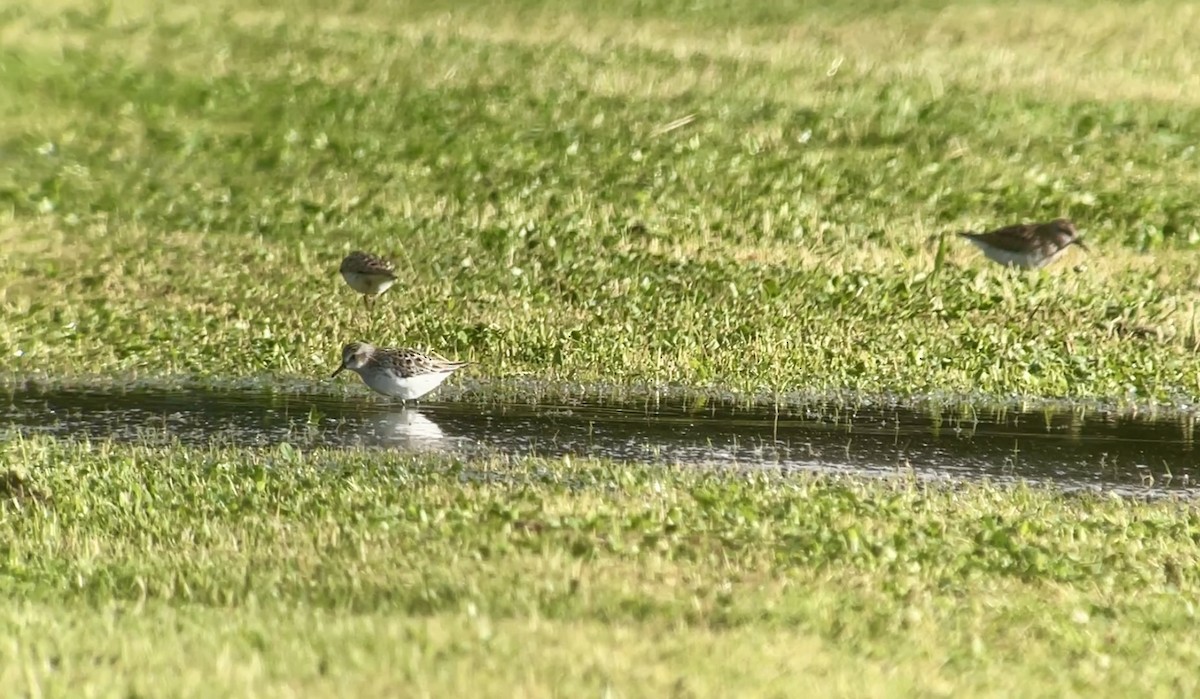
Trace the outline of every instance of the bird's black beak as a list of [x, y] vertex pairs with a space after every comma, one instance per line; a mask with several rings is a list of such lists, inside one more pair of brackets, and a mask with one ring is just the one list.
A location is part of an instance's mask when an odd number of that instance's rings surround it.
[[1073, 244], [1075, 244], [1086, 252], [1091, 252], [1090, 248], [1080, 239], [1075, 239]]
[[345, 363], [344, 363], [339, 366], [339, 368], [331, 375], [330, 379], [335, 377], [343, 371], [346, 367]]

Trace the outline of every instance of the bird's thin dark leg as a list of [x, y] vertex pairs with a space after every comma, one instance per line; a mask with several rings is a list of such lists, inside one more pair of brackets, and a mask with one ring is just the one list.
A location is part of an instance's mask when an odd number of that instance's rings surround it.
[[367, 296], [363, 294], [363, 298], [364, 314], [365, 312], [367, 322], [369, 323], [371, 318], [369, 305], [367, 303]]

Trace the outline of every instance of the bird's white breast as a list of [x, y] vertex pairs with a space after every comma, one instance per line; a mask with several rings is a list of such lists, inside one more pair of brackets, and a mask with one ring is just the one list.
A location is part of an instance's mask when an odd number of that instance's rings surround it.
[[350, 287], [359, 293], [375, 295], [381, 294], [394, 284], [395, 279], [384, 275], [350, 271], [346, 271], [341, 274]]
[[1052, 255], [1047, 256], [1035, 251], [1024, 253], [1013, 252], [992, 246], [983, 241], [970, 239], [984, 254], [988, 258], [1003, 265], [1012, 266], [1029, 269], [1042, 267], [1057, 257], [1064, 250], [1060, 249]]
[[359, 372], [365, 384], [378, 393], [399, 398], [404, 401], [417, 399], [435, 389], [449, 377], [452, 372], [443, 372], [423, 374], [405, 378], [387, 371], [368, 370]]

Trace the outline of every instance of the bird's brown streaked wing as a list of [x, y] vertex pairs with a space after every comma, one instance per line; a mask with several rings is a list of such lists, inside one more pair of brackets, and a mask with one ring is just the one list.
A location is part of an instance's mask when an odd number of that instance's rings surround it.
[[1037, 226], [1028, 224], [1015, 224], [971, 236], [997, 249], [1018, 253], [1027, 252], [1036, 238]]
[[393, 278], [395, 277], [394, 266], [389, 262], [380, 258], [372, 257], [365, 266], [369, 273], [387, 276]]
[[408, 377], [434, 373], [443, 373], [457, 370], [471, 363], [464, 361], [454, 361], [434, 356], [428, 355], [413, 349], [394, 350], [392, 357], [396, 368], [402, 377]]
[[353, 272], [365, 274], [373, 274], [395, 278], [394, 265], [380, 257], [359, 251], [355, 251], [346, 256], [343, 260], [340, 268], [342, 272]]

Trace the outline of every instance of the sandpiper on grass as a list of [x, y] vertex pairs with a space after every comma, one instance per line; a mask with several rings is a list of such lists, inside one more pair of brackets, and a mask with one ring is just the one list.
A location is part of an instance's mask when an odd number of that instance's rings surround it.
[[357, 373], [368, 387], [381, 394], [398, 398], [403, 401], [416, 400], [435, 389], [455, 371], [469, 364], [465, 361], [454, 361], [425, 354], [413, 349], [380, 348], [365, 342], [353, 342], [343, 348], [341, 366], [331, 375], [335, 377], [344, 370], [348, 369]]
[[958, 233], [977, 246], [987, 258], [1003, 265], [1031, 269], [1040, 268], [1059, 258], [1073, 243], [1088, 252], [1087, 247], [1079, 237], [1074, 224], [1064, 217], [1043, 223], [1017, 224], [981, 233], [967, 231]]
[[378, 256], [361, 251], [353, 251], [342, 260], [339, 271], [349, 286], [355, 291], [363, 295], [363, 302], [368, 311], [372, 309], [375, 298], [383, 293], [395, 283], [396, 277], [393, 264]]

